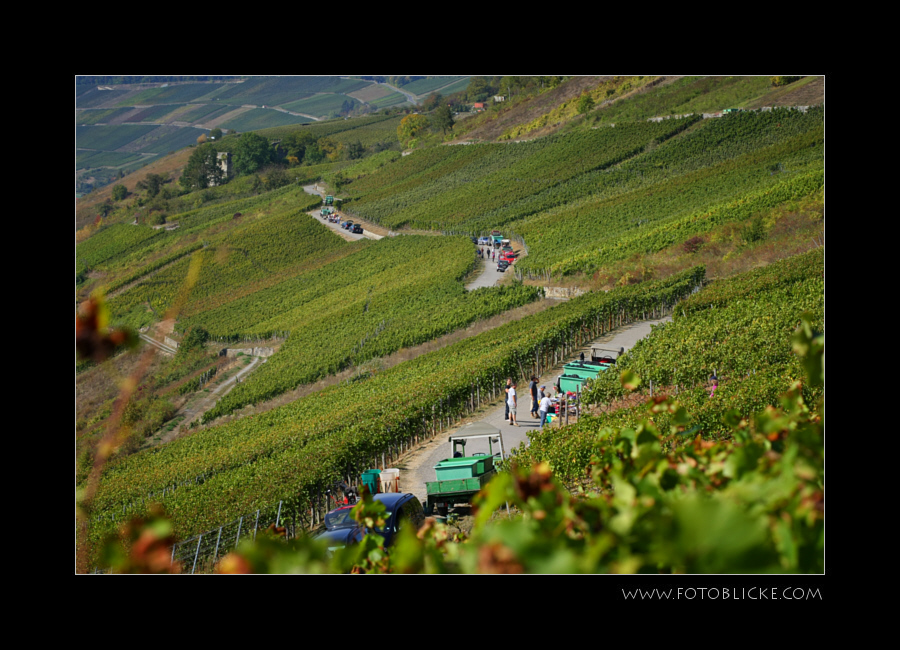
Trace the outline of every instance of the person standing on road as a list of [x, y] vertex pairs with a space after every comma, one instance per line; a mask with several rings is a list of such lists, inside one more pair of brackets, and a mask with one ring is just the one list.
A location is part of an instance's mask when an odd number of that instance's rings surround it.
[[533, 418], [538, 418], [538, 391], [537, 380], [536, 376], [532, 375], [531, 380], [529, 387], [532, 402], [531, 409], [531, 414]]
[[551, 401], [548, 395], [544, 393], [544, 388], [542, 385], [541, 390], [542, 397], [539, 404], [539, 410], [540, 426], [542, 429], [547, 419], [547, 415], [551, 407]]
[[512, 384], [511, 378], [507, 378], [506, 383], [504, 390], [507, 396], [506, 401], [506, 407], [504, 420], [509, 421], [509, 401], [508, 403], [509, 395], [509, 390]]
[[509, 413], [510, 426], [519, 426], [516, 416], [517, 404], [516, 386], [517, 386], [516, 382], [513, 382], [507, 392], [508, 397], [507, 400], [507, 404]]

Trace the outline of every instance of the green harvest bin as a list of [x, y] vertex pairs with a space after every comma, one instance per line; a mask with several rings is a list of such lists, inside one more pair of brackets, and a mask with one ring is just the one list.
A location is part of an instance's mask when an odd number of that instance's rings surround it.
[[560, 388], [563, 392], [570, 392], [577, 393], [581, 392], [587, 379], [576, 375], [562, 375], [559, 380]]
[[380, 484], [380, 476], [381, 470], [377, 469], [370, 469], [363, 472], [361, 477], [363, 482], [367, 487], [371, 495], [379, 492]]
[[444, 481], [454, 479], [465, 479], [478, 477], [493, 469], [493, 456], [473, 456], [457, 458], [445, 459], [434, 466], [437, 481]]

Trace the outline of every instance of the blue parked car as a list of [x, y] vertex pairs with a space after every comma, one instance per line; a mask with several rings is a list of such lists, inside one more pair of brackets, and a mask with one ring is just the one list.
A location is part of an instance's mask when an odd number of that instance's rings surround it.
[[[380, 493], [373, 495], [373, 500], [383, 502], [387, 511], [385, 528], [372, 530], [384, 538], [385, 549], [390, 546], [400, 528], [406, 525], [412, 525], [417, 529], [426, 521], [423, 507], [415, 495], [408, 493]], [[315, 537], [326, 540], [331, 550], [360, 542], [368, 530], [350, 517], [353, 504], [330, 511], [325, 517], [326, 530]]]

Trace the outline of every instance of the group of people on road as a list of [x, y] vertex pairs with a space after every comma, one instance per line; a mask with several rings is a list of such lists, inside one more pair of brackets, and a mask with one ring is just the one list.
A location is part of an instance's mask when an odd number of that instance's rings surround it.
[[[531, 406], [530, 413], [532, 417], [540, 420], [540, 427], [543, 428], [553, 404], [549, 393], [546, 389], [546, 385], [538, 385], [538, 378], [533, 375], [530, 382], [529, 389], [531, 400]], [[511, 378], [507, 378], [506, 389], [507, 394], [505, 420], [509, 421], [511, 426], [519, 426], [517, 418], [517, 382]], [[554, 387], [558, 394], [560, 388]]]
[[496, 253], [493, 249], [486, 247], [482, 248], [478, 248], [477, 251], [478, 258], [487, 260], [492, 261], [496, 260]]

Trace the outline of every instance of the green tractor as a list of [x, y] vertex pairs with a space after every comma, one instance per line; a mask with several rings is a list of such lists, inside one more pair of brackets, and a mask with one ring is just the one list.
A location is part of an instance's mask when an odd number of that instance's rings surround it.
[[[452, 453], [451, 458], [443, 459], [435, 467], [436, 481], [426, 483], [427, 498], [425, 508], [426, 514], [431, 515], [436, 511], [440, 516], [447, 516], [449, 508], [459, 504], [467, 504], [496, 473], [494, 461], [504, 459], [502, 435], [500, 430], [484, 421], [463, 426], [458, 433], [449, 437]], [[468, 457], [465, 453], [466, 445], [476, 440], [488, 440], [488, 453], [474, 453]], [[498, 452], [494, 454], [493, 445], [498, 445]]]

